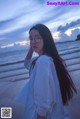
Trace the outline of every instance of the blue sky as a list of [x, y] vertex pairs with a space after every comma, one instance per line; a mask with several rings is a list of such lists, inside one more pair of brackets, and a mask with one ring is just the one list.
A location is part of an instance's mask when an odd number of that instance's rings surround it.
[[28, 38], [28, 31], [30, 28], [32, 26], [37, 23], [42, 23], [46, 25], [51, 30], [54, 37], [54, 38], [59, 40], [63, 39], [63, 41], [70, 39], [72, 40], [76, 38], [76, 35], [80, 33], [80, 1], [78, 0], [67, 0], [67, 2], [71, 1], [74, 2], [79, 2], [79, 5], [75, 5], [69, 6], [70, 5], [64, 6], [59, 6], [47, 5], [47, 1], [51, 2], [55, 2], [61, 1], [65, 2], [66, 0], [0, 0], [0, 46], [5, 45], [12, 43], [23, 41], [27, 40]]

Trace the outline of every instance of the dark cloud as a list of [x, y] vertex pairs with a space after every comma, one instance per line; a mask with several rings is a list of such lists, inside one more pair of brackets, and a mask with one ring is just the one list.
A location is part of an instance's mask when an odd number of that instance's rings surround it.
[[64, 32], [68, 29], [75, 26], [80, 24], [80, 19], [75, 20], [77, 21], [73, 21], [70, 23], [68, 24], [67, 22], [66, 26], [64, 26], [60, 25], [57, 30], [58, 31]]
[[11, 23], [14, 22], [15, 18], [12, 18], [7, 20], [1, 21], [0, 22], [0, 27], [1, 29], [5, 27]]
[[[33, 12], [33, 13], [36, 12], [37, 15], [37, 11], [36, 10], [35, 11], [33, 7], [29, 9], [27, 8], [27, 6], [24, 7], [20, 9], [18, 11], [16, 11], [16, 15], [9, 19], [7, 19], [8, 20], [0, 21], [0, 28], [1, 30], [4, 29], [10, 26], [11, 25], [16, 23], [18, 23], [15, 21], [20, 20], [20, 18], [24, 17], [25, 16], [28, 18], [28, 15], [30, 15]], [[59, 15], [62, 15], [65, 14], [65, 13], [62, 12], [62, 8], [61, 7], [59, 9], [57, 9], [58, 7], [55, 7], [55, 9], [53, 8], [53, 11], [52, 11], [52, 9], [50, 10], [50, 9], [46, 10], [45, 14], [44, 13], [42, 17], [44, 18], [40, 22], [45, 23], [45, 22], [48, 22], [51, 21], [53, 19], [53, 22], [56, 21], [56, 18], [58, 18]], [[47, 17], [47, 19], [45, 19], [45, 14], [49, 14], [49, 17]], [[42, 4], [42, 3], [45, 3], [43, 0], [37, 2], [39, 2]], [[64, 10], [66, 12], [68, 11], [66, 9]], [[38, 9], [38, 11], [42, 9]], [[50, 16], [50, 13], [51, 13], [51, 16]], [[53, 12], [53, 15], [52, 12]], [[55, 14], [54, 13], [55, 12]], [[17, 14], [17, 13], [19, 13]], [[37, 1], [37, 0], [36, 0]], [[39, 4], [39, 3], [38, 3]], [[44, 10], [45, 11], [45, 10]], [[54, 11], [54, 12], [53, 12]]]
[[4, 45], [12, 43], [19, 41], [21, 41], [25, 39], [27, 39], [28, 35], [27, 37], [27, 33], [25, 36], [24, 34], [27, 30], [28, 32], [29, 26], [26, 27], [24, 27], [20, 29], [18, 29], [12, 32], [6, 33], [2, 35], [0, 35], [0, 38], [3, 38], [0, 42], [1, 45]]
[[1, 21], [0, 22], [0, 29], [2, 29], [8, 27], [10, 27], [8, 26], [16, 22], [16, 20], [17, 20], [22, 17], [26, 15], [26, 13], [24, 12], [22, 12], [18, 14], [9, 19]]

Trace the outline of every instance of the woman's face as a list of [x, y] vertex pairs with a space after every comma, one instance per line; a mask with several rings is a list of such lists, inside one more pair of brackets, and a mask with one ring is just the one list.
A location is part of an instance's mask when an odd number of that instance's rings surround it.
[[32, 49], [40, 55], [43, 53], [43, 44], [44, 46], [43, 40], [41, 36], [37, 30], [34, 29], [30, 31], [29, 37], [30, 41], [30, 46], [31, 44]]

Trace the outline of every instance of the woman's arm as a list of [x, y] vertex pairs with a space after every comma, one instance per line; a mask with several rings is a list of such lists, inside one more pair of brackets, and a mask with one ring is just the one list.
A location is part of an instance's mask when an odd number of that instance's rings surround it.
[[29, 71], [31, 64], [31, 60], [33, 52], [33, 50], [31, 46], [30, 46], [29, 50], [24, 60], [24, 65]]

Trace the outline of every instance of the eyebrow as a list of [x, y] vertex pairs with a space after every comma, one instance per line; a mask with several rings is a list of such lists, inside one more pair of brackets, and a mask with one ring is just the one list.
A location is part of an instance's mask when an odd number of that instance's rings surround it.
[[[42, 37], [39, 35], [33, 35], [36, 37]], [[29, 37], [32, 37], [30, 34]]]
[[40, 38], [40, 35], [36, 35], [34, 36], [39, 36]]

